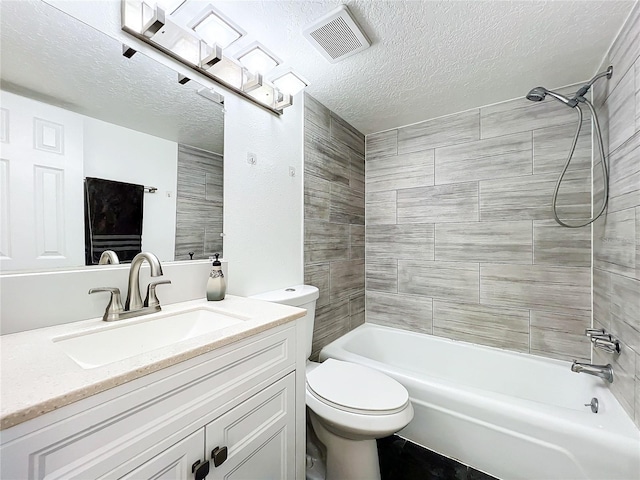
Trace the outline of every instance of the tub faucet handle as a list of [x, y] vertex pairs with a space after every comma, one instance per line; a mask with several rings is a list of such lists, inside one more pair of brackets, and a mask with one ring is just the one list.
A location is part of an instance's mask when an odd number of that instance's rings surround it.
[[589, 328], [585, 330], [585, 335], [590, 338], [595, 335], [602, 335], [606, 334], [606, 332], [604, 328]]

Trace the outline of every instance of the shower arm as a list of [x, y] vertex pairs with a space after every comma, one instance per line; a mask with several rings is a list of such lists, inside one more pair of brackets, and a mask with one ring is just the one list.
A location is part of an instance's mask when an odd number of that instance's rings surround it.
[[609, 79], [611, 78], [613, 71], [613, 67], [609, 66], [606, 71], [600, 73], [595, 75], [589, 82], [584, 85], [578, 90], [574, 96], [574, 100], [582, 101], [584, 96], [597, 80], [605, 76]]

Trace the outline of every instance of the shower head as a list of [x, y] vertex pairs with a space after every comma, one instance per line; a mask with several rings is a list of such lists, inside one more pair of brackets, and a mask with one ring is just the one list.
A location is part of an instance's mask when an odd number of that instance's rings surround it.
[[573, 108], [577, 105], [578, 101], [574, 98], [575, 99], [570, 99], [558, 93], [548, 90], [543, 87], [534, 87], [526, 96], [527, 99], [531, 101], [536, 101], [536, 102], [544, 100], [547, 95], [548, 95], [565, 104]]
[[543, 87], [537, 87], [533, 89], [526, 95], [527, 99], [531, 101], [540, 101], [544, 100], [547, 92], [545, 88]]

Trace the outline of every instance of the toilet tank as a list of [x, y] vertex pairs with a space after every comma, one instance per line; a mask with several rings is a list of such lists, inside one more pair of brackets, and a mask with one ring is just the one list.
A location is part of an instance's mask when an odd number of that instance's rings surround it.
[[306, 330], [306, 343], [305, 347], [306, 351], [306, 358], [310, 357], [312, 349], [312, 341], [315, 317], [315, 308], [316, 302], [319, 296], [319, 291], [317, 287], [308, 285], [297, 285], [250, 296], [249, 298], [298, 307], [306, 309], [307, 313], [303, 320]]

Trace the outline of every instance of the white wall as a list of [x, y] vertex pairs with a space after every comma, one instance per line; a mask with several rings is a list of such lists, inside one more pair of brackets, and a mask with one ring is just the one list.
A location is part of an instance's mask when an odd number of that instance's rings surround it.
[[177, 167], [177, 143], [84, 116], [84, 173], [86, 177], [93, 177], [151, 186], [158, 188], [156, 193], [145, 192], [144, 198], [142, 251], [152, 251], [162, 260], [173, 260], [175, 249]]
[[[208, 85], [224, 94], [227, 113], [225, 121], [225, 209], [224, 213], [225, 231], [224, 255], [228, 263], [228, 294], [248, 295], [303, 282], [303, 206], [302, 169], [303, 145], [302, 94], [297, 95], [292, 107], [287, 108], [283, 116], [278, 117], [218, 86], [120, 30], [120, 0], [90, 1], [47, 0], [47, 2], [98, 29], [203, 84]], [[66, 273], [30, 274], [0, 278], [1, 309], [2, 323], [14, 312], [22, 312], [21, 317], [11, 320], [23, 330], [100, 316], [105, 306], [97, 299], [85, 308], [71, 311], [64, 317], [59, 311], [90, 287], [111, 285], [116, 275], [119, 283], [126, 282], [126, 270], [121, 268], [110, 274], [90, 270], [71, 274]], [[201, 263], [180, 263], [174, 267], [182, 277], [194, 280], [166, 287], [172, 291], [163, 303], [173, 303], [203, 296], [207, 279]], [[60, 294], [52, 297], [47, 309], [30, 309], [34, 294], [42, 285], [42, 279], [46, 279], [47, 285], [55, 285]], [[258, 161], [254, 167], [245, 162], [247, 150], [257, 155]], [[288, 167], [295, 167], [296, 177], [289, 177]]]

